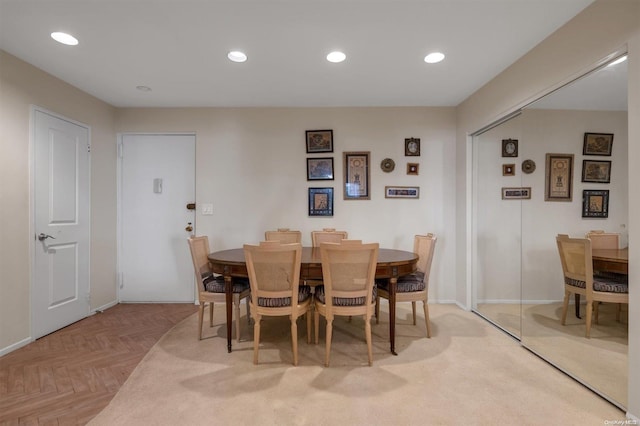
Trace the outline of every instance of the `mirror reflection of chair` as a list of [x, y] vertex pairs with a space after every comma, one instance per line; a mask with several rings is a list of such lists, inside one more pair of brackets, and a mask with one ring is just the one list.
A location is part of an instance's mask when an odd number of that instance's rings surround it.
[[585, 237], [591, 239], [591, 245], [592, 249], [619, 249], [619, 242], [620, 234], [616, 233], [607, 233], [602, 230], [592, 230], [587, 233]]
[[[592, 230], [585, 234], [585, 237], [591, 240], [591, 244], [592, 250], [601, 249], [619, 249], [619, 244], [620, 234], [616, 233], [608, 233], [603, 230]], [[593, 272], [595, 277], [599, 279], [620, 280], [626, 280], [627, 276], [626, 275], [608, 271], [594, 270]], [[622, 306], [619, 303], [617, 306], [617, 317], [619, 321]], [[598, 311], [596, 309], [596, 316]]]
[[[410, 275], [398, 278], [396, 289], [396, 302], [412, 302], [413, 325], [416, 325], [416, 302], [420, 300], [423, 304], [424, 315], [427, 333], [427, 337], [431, 338], [431, 326], [429, 317], [428, 302], [428, 286], [431, 267], [437, 239], [434, 234], [430, 233], [426, 235], [414, 235], [414, 253], [418, 254], [419, 258], [416, 272]], [[377, 290], [378, 299], [376, 306], [376, 321], [379, 322], [379, 297], [389, 299], [389, 280], [377, 281]]]
[[563, 271], [565, 293], [564, 297], [561, 324], [565, 326], [570, 294], [579, 294], [586, 297], [586, 338], [590, 337], [592, 317], [594, 309], [597, 324], [597, 302], [629, 303], [628, 292], [628, 283], [617, 280], [607, 280], [599, 278], [594, 278], [593, 272], [591, 239], [570, 238], [566, 235], [557, 235], [556, 240]]
[[244, 251], [251, 289], [251, 297], [250, 301], [251, 313], [254, 320], [254, 364], [258, 364], [258, 355], [260, 339], [261, 320], [263, 316], [289, 316], [291, 324], [291, 334], [293, 357], [293, 364], [298, 366], [297, 319], [305, 313], [307, 317], [307, 342], [310, 343], [311, 323], [311, 315], [309, 311], [312, 299], [310, 287], [299, 285], [302, 247], [300, 243], [283, 244], [279, 241], [266, 241], [256, 245], [244, 244]]
[[319, 341], [319, 315], [325, 316], [326, 322], [325, 366], [329, 366], [333, 324], [334, 317], [360, 315], [364, 316], [365, 332], [368, 354], [368, 363], [372, 366], [371, 318], [373, 314], [375, 301], [374, 285], [379, 247], [379, 243], [371, 243], [365, 244], [357, 240], [343, 240], [339, 243], [323, 243], [320, 247], [322, 263], [323, 280], [324, 284], [317, 287], [314, 294], [315, 318], [315, 344]]
[[279, 228], [275, 231], [265, 231], [265, 241], [279, 241], [283, 244], [294, 243], [301, 243], [301, 232], [287, 228]]
[[311, 231], [312, 243], [313, 247], [320, 247], [321, 243], [325, 242], [329, 242], [340, 243], [341, 240], [348, 239], [348, 231], [337, 231], [333, 228], [324, 228], [320, 231]]
[[[215, 276], [210, 268], [209, 262], [207, 257], [209, 253], [209, 245], [207, 236], [201, 236], [199, 237], [190, 237], [188, 241], [193, 262], [198, 293], [199, 307], [198, 313], [199, 317], [198, 339], [202, 340], [202, 333], [204, 309], [205, 305], [209, 304], [209, 317], [210, 327], [213, 326], [214, 303], [226, 304], [225, 285], [223, 276]], [[240, 341], [240, 301], [245, 298], [249, 298], [250, 292], [249, 284], [246, 280], [238, 279], [234, 279], [233, 286], [233, 301], [236, 319], [236, 339]], [[247, 302], [247, 320], [250, 321], [249, 310], [249, 305]]]

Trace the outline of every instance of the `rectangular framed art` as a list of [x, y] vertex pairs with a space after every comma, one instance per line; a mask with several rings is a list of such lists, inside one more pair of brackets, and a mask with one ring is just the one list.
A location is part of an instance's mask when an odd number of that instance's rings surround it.
[[610, 183], [611, 167], [611, 161], [583, 160], [582, 175], [582, 182], [601, 183]]
[[572, 201], [572, 195], [573, 163], [574, 154], [546, 154], [546, 167], [545, 190], [545, 201]]
[[308, 212], [309, 216], [333, 216], [333, 188], [308, 188]]
[[385, 198], [406, 198], [419, 199], [419, 187], [405, 186], [385, 186]]
[[307, 158], [307, 180], [334, 180], [334, 165], [332, 157], [324, 157], [322, 158]]
[[583, 155], [589, 155], [612, 156], [612, 145], [614, 134], [606, 133], [584, 133]]
[[531, 199], [531, 187], [502, 187], [502, 200], [527, 199]]
[[609, 190], [583, 190], [583, 199], [582, 218], [608, 218]]
[[343, 198], [346, 200], [370, 200], [370, 166], [369, 164], [370, 152], [343, 152], [344, 162], [344, 193]]
[[306, 130], [306, 153], [318, 153], [333, 152], [333, 130]]

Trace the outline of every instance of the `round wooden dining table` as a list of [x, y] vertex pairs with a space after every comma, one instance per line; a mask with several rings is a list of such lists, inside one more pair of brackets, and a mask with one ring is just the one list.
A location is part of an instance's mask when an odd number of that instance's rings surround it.
[[[417, 270], [418, 254], [408, 251], [380, 248], [378, 255], [376, 273], [376, 279], [389, 279], [390, 284], [389, 289], [389, 327], [390, 349], [392, 354], [396, 355], [395, 346], [396, 285], [398, 277], [411, 274]], [[208, 258], [213, 272], [224, 276], [226, 299], [226, 324], [228, 353], [232, 351], [232, 281], [233, 277], [248, 277], [243, 248], [236, 248], [209, 253]], [[322, 265], [319, 248], [309, 247], [303, 247], [301, 263], [301, 280], [322, 280]]]

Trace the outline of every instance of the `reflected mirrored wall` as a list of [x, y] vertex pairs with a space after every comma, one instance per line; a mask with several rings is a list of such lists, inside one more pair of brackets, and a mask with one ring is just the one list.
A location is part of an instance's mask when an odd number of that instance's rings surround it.
[[[620, 247], [628, 246], [627, 223], [628, 211], [627, 108], [626, 61], [615, 65], [602, 67], [530, 105], [513, 118], [474, 137], [473, 143], [474, 169], [474, 311], [478, 313], [521, 340], [522, 344], [621, 407], [627, 407], [627, 306], [622, 307], [621, 321], [616, 321], [616, 304], [600, 304], [600, 320], [592, 326], [591, 338], [585, 338], [584, 299], [577, 318], [572, 298], [566, 326], [560, 324], [564, 292], [562, 270], [555, 240], [557, 233], [583, 238], [589, 230], [603, 230], [620, 234]], [[583, 196], [589, 191], [608, 191], [608, 207], [606, 217], [583, 217]], [[583, 154], [586, 133], [613, 134], [611, 156], [604, 150], [595, 155]], [[564, 193], [552, 193], [555, 176], [547, 164], [557, 158], [570, 159], [571, 171], [562, 175]], [[509, 157], [503, 146], [510, 140], [517, 140], [517, 156]], [[604, 166], [604, 175], [590, 176], [586, 168], [594, 164]]]

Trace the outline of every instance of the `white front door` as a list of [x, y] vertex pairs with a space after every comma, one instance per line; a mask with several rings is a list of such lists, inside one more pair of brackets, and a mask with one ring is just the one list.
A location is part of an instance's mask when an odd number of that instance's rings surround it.
[[195, 292], [192, 262], [187, 242], [190, 232], [185, 230], [189, 223], [194, 224], [194, 210], [187, 209], [187, 204], [195, 202], [195, 135], [151, 135], [129, 134], [122, 136], [120, 150], [121, 160], [120, 207], [120, 283], [119, 300], [125, 302], [194, 302]]
[[32, 285], [32, 337], [37, 338], [52, 332], [89, 315], [90, 207], [90, 149], [88, 128], [57, 117], [35, 108], [32, 116], [33, 124], [33, 213], [34, 247]]

